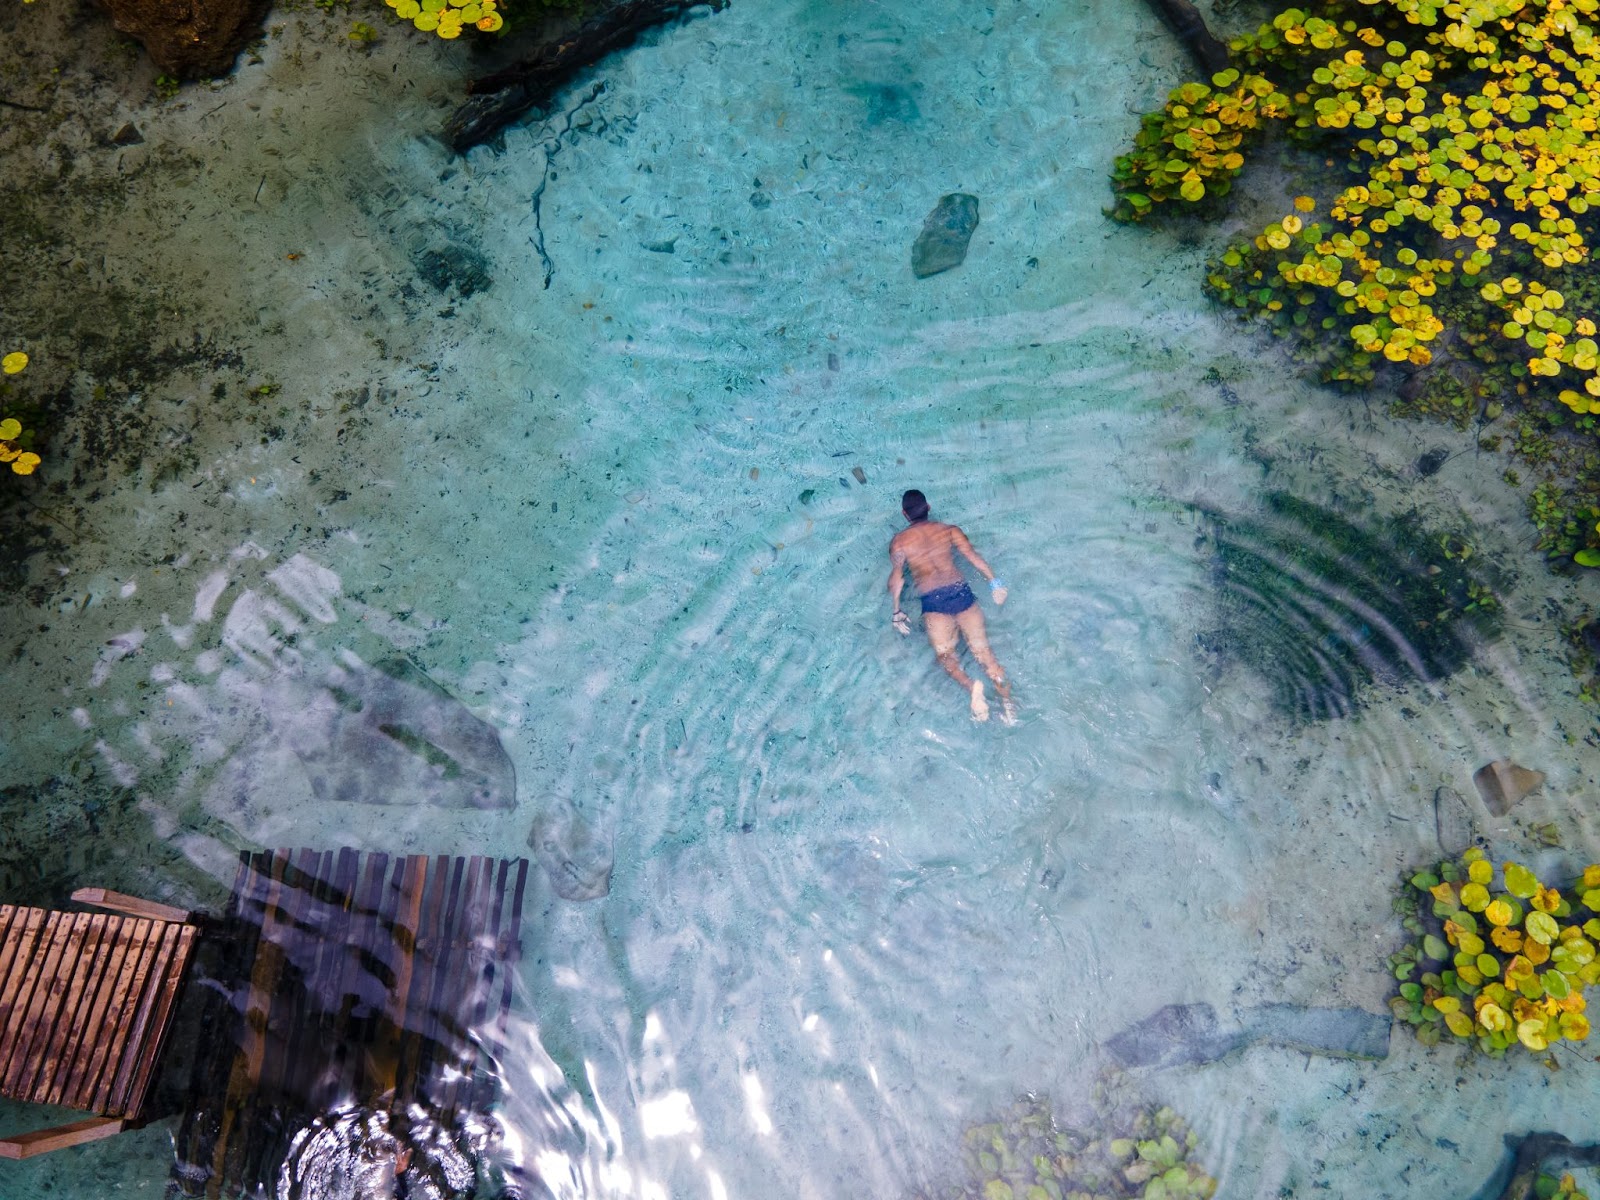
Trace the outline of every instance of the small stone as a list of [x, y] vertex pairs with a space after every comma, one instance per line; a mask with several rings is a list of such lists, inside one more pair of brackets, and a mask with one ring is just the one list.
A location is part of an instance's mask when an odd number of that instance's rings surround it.
[[1416, 473], [1421, 477], [1430, 477], [1437, 473], [1448, 459], [1450, 455], [1448, 450], [1443, 448], [1436, 448], [1425, 453], [1416, 460], [1415, 467]]
[[770, 207], [772, 203], [772, 197], [764, 191], [758, 190], [750, 194], [749, 201], [750, 205], [757, 209], [764, 209]]
[[1504, 816], [1524, 798], [1541, 787], [1545, 779], [1544, 773], [1525, 768], [1504, 758], [1482, 766], [1473, 776], [1474, 782], [1487, 808], [1495, 816]]
[[140, 144], [144, 142], [142, 135], [135, 125], [130, 122], [122, 125], [113, 135], [111, 139], [112, 144], [118, 146], [126, 146]]
[[859, 466], [852, 467], [851, 471], [858, 484], [865, 485], [867, 482], [867, 478], [863, 468]]
[[827, 367], [829, 371], [836, 372], [840, 370], [840, 361], [837, 353], [830, 352], [827, 356]]
[[649, 252], [665, 254], [675, 254], [676, 236], [672, 239], [641, 243], [643, 249]]
[[965, 259], [970, 240], [979, 223], [978, 198], [965, 192], [944, 195], [928, 216], [912, 248], [912, 268], [916, 278], [925, 278], [960, 265]]
[[759, 480], [760, 474], [759, 468], [753, 467], [749, 471], [749, 477], [751, 481], [755, 481]]

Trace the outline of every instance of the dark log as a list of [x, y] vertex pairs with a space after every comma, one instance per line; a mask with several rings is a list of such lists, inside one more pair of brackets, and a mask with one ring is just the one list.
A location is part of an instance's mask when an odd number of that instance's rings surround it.
[[1184, 45], [1207, 77], [1227, 69], [1231, 63], [1228, 47], [1210, 33], [1202, 16], [1190, 0], [1149, 0], [1172, 32]]
[[1497, 1169], [1472, 1200], [1534, 1200], [1536, 1182], [1541, 1173], [1559, 1174], [1568, 1168], [1600, 1165], [1600, 1145], [1590, 1144], [1576, 1145], [1560, 1134], [1547, 1132], [1533, 1132], [1520, 1137], [1505, 1135], [1507, 1154]]
[[727, 0], [620, 0], [563, 37], [541, 48], [533, 57], [471, 82], [468, 86], [469, 99], [446, 122], [442, 138], [458, 154], [485, 141], [530, 109], [546, 105], [555, 92], [576, 74], [611, 53], [631, 45], [643, 31], [681, 17], [700, 6], [716, 11], [726, 6]]

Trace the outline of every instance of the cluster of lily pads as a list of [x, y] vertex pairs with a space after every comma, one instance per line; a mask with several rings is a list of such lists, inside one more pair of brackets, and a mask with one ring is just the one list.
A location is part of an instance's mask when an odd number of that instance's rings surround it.
[[[1113, 175], [1117, 217], [1139, 220], [1163, 202], [1191, 203], [1222, 193], [1262, 131], [1275, 125], [1334, 167], [1287, 212], [1213, 261], [1207, 282], [1214, 295], [1286, 333], [1296, 329], [1328, 379], [1363, 386], [1384, 361], [1415, 368], [1445, 359], [1505, 363], [1513, 396], [1501, 398], [1502, 383], [1439, 371], [1440, 400], [1465, 412], [1472, 401], [1524, 400], [1553, 410], [1548, 423], [1600, 438], [1600, 306], [1582, 283], [1588, 270], [1600, 180], [1600, 0], [1318, 0], [1283, 10], [1253, 33], [1230, 41], [1233, 69], [1174, 90], [1163, 109], [1144, 118], [1132, 153], [1117, 160]], [[1582, 566], [1600, 566], [1600, 531], [1591, 515], [1568, 552]], [[1577, 463], [1579, 475], [1600, 473]]]
[[[15, 474], [30, 475], [42, 460], [39, 455], [31, 451], [32, 433], [24, 430], [20, 421], [13, 417], [0, 418], [0, 463], [8, 463]], [[0, 356], [0, 374], [9, 377], [20, 373], [28, 364], [28, 356], [19, 350]], [[3, 399], [10, 385], [0, 384], [0, 399]]]
[[1531, 869], [1514, 862], [1503, 863], [1498, 874], [1481, 849], [1471, 848], [1463, 856], [1412, 876], [1396, 905], [1415, 940], [1388, 960], [1400, 989], [1390, 1003], [1395, 1016], [1412, 1024], [1422, 1042], [1436, 1045], [1446, 1035], [1498, 1057], [1517, 1044], [1536, 1054], [1563, 1040], [1581, 1043], [1590, 1035], [1584, 990], [1600, 981], [1595, 941], [1600, 941], [1600, 917], [1582, 913], [1600, 914], [1600, 865], [1590, 865], [1568, 893], [1542, 883]]
[[1565, 1174], [1559, 1178], [1542, 1173], [1535, 1181], [1533, 1192], [1534, 1200], [1589, 1200], [1588, 1194], [1579, 1188], [1573, 1175]]
[[386, 0], [387, 5], [402, 19], [411, 21], [419, 30], [436, 33], [440, 38], [451, 39], [459, 37], [464, 27], [471, 26], [490, 34], [501, 29], [504, 23], [495, 0]]
[[1028, 1096], [994, 1121], [973, 1125], [964, 1134], [963, 1147], [970, 1182], [948, 1194], [956, 1200], [1207, 1200], [1216, 1192], [1216, 1182], [1195, 1160], [1198, 1137], [1171, 1108], [1140, 1105], [1109, 1115], [1098, 1131], [1059, 1127], [1047, 1100]]

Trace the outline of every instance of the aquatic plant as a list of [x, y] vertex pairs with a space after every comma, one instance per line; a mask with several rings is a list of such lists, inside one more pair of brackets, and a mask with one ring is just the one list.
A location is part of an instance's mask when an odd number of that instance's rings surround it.
[[1273, 684], [1280, 707], [1293, 716], [1315, 719], [1346, 715], [1355, 708], [1361, 688], [1379, 678], [1391, 682], [1448, 677], [1469, 659], [1475, 641], [1496, 635], [1500, 613], [1491, 587], [1474, 572], [1479, 563], [1466, 542], [1424, 527], [1411, 515], [1361, 525], [1333, 510], [1281, 491], [1266, 495], [1261, 513], [1245, 517], [1204, 510], [1213, 544], [1212, 576], [1217, 624], [1200, 636], [1202, 645], [1224, 660], [1239, 660]]
[[[14, 417], [0, 417], [0, 463], [8, 463], [15, 474], [24, 475], [32, 474], [41, 461], [41, 457], [31, 449], [34, 439], [33, 430], [24, 430], [21, 422]], [[14, 350], [0, 358], [0, 374], [8, 380], [0, 383], [0, 414], [4, 411], [4, 403], [10, 396], [12, 386], [8, 378], [19, 374], [27, 367], [29, 359], [26, 353]]]
[[387, 5], [402, 19], [411, 21], [419, 30], [436, 33], [440, 38], [451, 39], [459, 37], [464, 27], [471, 26], [490, 34], [501, 29], [504, 23], [495, 0], [386, 0]]
[[[1212, 296], [1295, 340], [1327, 381], [1364, 387], [1385, 362], [1413, 370], [1446, 364], [1418, 381], [1407, 404], [1464, 418], [1480, 406], [1491, 420], [1512, 400], [1539, 412], [1543, 421], [1592, 445], [1600, 436], [1600, 289], [1588, 273], [1600, 184], [1600, 0], [1309, 0], [1229, 42], [1235, 68], [1173, 90], [1164, 108], [1143, 118], [1132, 152], [1116, 159], [1112, 179], [1118, 219], [1139, 221], [1164, 204], [1184, 207], [1224, 193], [1265, 130], [1276, 127], [1333, 170], [1318, 172], [1290, 210], [1212, 260], [1206, 282]], [[1600, 507], [1600, 459], [1563, 463], [1574, 493], [1569, 508]], [[1600, 566], [1599, 511], [1569, 552], [1581, 566]]]
[[1460, 857], [1409, 877], [1395, 906], [1414, 940], [1388, 960], [1400, 988], [1389, 1004], [1396, 1017], [1413, 1025], [1421, 1042], [1437, 1045], [1446, 1035], [1498, 1057], [1517, 1044], [1536, 1054], [1561, 1041], [1585, 1041], [1590, 1033], [1584, 991], [1600, 981], [1595, 942], [1600, 939], [1600, 915], [1579, 922], [1581, 913], [1600, 914], [1600, 865], [1589, 865], [1568, 893], [1544, 884], [1530, 869], [1516, 862], [1503, 862], [1498, 875], [1482, 850], [1474, 847]]
[[1579, 1188], [1574, 1177], [1570, 1174], [1564, 1174], [1559, 1178], [1546, 1174], [1540, 1174], [1535, 1180], [1532, 1194], [1536, 1200], [1589, 1200], [1588, 1195]]
[[1048, 1101], [1030, 1095], [995, 1120], [971, 1126], [961, 1139], [968, 1183], [947, 1193], [954, 1200], [1185, 1200], [1207, 1200], [1216, 1191], [1216, 1182], [1195, 1159], [1199, 1138], [1171, 1108], [1140, 1105], [1104, 1112], [1097, 1129], [1085, 1130], [1058, 1126]]

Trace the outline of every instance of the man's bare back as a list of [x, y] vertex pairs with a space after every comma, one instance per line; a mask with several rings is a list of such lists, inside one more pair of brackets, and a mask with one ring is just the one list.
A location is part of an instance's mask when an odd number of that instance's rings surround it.
[[904, 570], [909, 567], [921, 601], [925, 628], [940, 665], [969, 694], [974, 720], [987, 720], [989, 711], [982, 683], [973, 681], [961, 667], [955, 653], [962, 637], [1002, 697], [1004, 720], [1015, 720], [1007, 678], [989, 647], [983, 615], [954, 558], [958, 550], [989, 582], [997, 606], [1005, 602], [1007, 591], [958, 526], [929, 520], [927, 501], [920, 491], [911, 490], [903, 498], [903, 511], [911, 526], [897, 534], [890, 544], [891, 571], [888, 586], [894, 608], [893, 625], [903, 636], [910, 633], [909, 617], [901, 610], [900, 599], [904, 584]]

